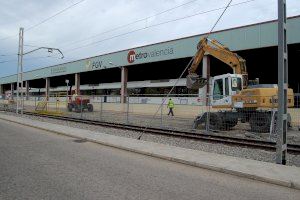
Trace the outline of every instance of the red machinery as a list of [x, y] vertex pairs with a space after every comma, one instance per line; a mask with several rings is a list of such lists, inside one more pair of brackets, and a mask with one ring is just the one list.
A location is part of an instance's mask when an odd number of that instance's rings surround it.
[[76, 96], [74, 101], [73, 99], [69, 102], [68, 103], [67, 108], [69, 112], [72, 112], [74, 108], [75, 112], [80, 112], [86, 109], [87, 111], [92, 112], [93, 110], [93, 106], [90, 102], [90, 99], [81, 97], [82, 96], [78, 96], [77, 98]]

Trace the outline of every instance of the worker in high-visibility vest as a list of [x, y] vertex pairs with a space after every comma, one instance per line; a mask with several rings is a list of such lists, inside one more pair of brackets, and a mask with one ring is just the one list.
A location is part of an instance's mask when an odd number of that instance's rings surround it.
[[168, 117], [171, 113], [172, 116], [174, 116], [174, 112], [173, 111], [174, 107], [174, 103], [172, 99], [170, 98], [168, 102], [167, 106], [169, 109]]
[[75, 90], [71, 98], [72, 101], [76, 101], [76, 99], [78, 95], [76, 89]]

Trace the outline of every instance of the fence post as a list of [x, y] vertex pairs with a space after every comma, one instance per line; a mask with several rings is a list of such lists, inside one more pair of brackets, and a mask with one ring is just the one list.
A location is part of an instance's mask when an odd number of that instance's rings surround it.
[[20, 111], [21, 115], [23, 115], [24, 106], [24, 102], [23, 89], [23, 82], [22, 84], [22, 88], [21, 101], [21, 113]]
[[83, 99], [81, 95], [80, 97], [80, 102], [81, 108], [80, 106], [81, 114], [81, 120], [83, 118], [83, 114], [82, 111], [83, 111], [82, 106], [82, 101]]
[[126, 124], [129, 124], [129, 94], [127, 97], [127, 106], [126, 119]]
[[163, 108], [164, 104], [163, 106], [164, 100], [162, 97], [162, 102], [160, 106], [161, 108], [160, 109], [161, 113], [160, 111], [160, 119], [161, 117], [160, 121], [160, 125], [162, 129], [163, 125]]
[[[299, 97], [300, 97], [298, 93], [296, 97], [296, 103], [297, 101], [296, 106], [296, 108], [300, 108], [300, 103], [299, 105], [300, 100], [299, 102]], [[298, 127], [298, 131], [300, 131], [300, 127], [299, 120], [300, 122], [299, 118], [299, 114], [297, 114], [296, 119], [296, 123]], [[297, 111], [296, 113], [298, 113]]]
[[100, 96], [100, 121], [102, 121], [102, 115], [103, 105], [102, 96]]
[[46, 111], [48, 111], [48, 109], [50, 100], [49, 96], [48, 99], [46, 96]]
[[58, 114], [59, 111], [60, 101], [59, 97], [57, 97], [56, 102], [56, 111]]
[[272, 103], [271, 116], [270, 128], [269, 139], [270, 140], [272, 139], [272, 135], [276, 127], [275, 126], [275, 118], [276, 112], [274, 104], [275, 99], [273, 95], [271, 98]]
[[208, 107], [206, 114], [207, 112], [206, 119], [206, 131], [209, 132], [210, 118], [210, 96], [208, 95], [206, 96], [207, 100], [207, 109]]

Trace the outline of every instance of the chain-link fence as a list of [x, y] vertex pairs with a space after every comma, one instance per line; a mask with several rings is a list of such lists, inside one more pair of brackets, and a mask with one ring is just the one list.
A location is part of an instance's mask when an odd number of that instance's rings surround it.
[[[156, 127], [168, 129], [192, 131], [196, 133], [202, 133], [219, 134], [232, 136], [251, 137], [257, 137], [265, 139], [271, 139], [276, 137], [277, 101], [276, 97], [266, 96], [258, 98], [250, 97], [243, 102], [239, 102], [238, 99], [233, 100], [233, 97], [228, 96], [220, 97], [199, 97], [195, 95], [172, 95], [167, 98], [162, 95], [131, 95], [126, 97], [126, 103], [121, 103], [121, 96], [61, 96], [53, 95], [48, 98], [36, 96], [24, 97], [24, 111], [45, 113], [107, 122], [127, 124], [150, 127]], [[288, 103], [293, 105], [288, 108], [288, 119], [289, 131], [288, 137], [294, 142], [300, 144], [300, 134], [299, 130], [300, 124], [300, 95], [295, 93], [293, 101]], [[16, 102], [1, 99], [1, 110], [12, 110], [16, 109]], [[258, 108], [254, 105], [261, 105]]]
[[3, 97], [3, 98], [0, 99], [0, 110], [10, 111], [11, 112], [15, 112], [16, 108], [16, 102], [11, 99], [8, 100]]

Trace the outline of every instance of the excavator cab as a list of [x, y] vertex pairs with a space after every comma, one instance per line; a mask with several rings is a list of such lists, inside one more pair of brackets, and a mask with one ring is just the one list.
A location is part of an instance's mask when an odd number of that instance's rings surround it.
[[211, 79], [211, 85], [210, 89], [211, 89], [210, 95], [211, 93], [210, 99], [211, 105], [214, 107], [222, 107], [227, 108], [225, 107], [231, 108], [232, 104], [232, 96], [239, 93], [243, 88], [243, 76], [239, 74], [224, 74], [222, 75], [216, 76]]

